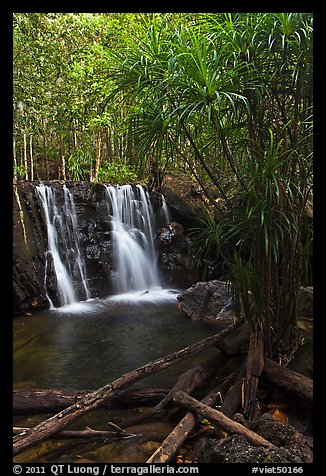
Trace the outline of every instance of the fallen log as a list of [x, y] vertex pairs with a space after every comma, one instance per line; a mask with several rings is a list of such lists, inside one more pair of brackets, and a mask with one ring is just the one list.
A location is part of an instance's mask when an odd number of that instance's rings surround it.
[[153, 408], [147, 412], [132, 418], [126, 422], [123, 423], [123, 427], [126, 428], [133, 426], [148, 420], [148, 419], [153, 418], [157, 419], [160, 413], [162, 413], [173, 399], [173, 393], [178, 390], [182, 390], [188, 393], [192, 392], [206, 380], [213, 376], [216, 372], [216, 369], [224, 364], [227, 359], [225, 355], [220, 352], [217, 355], [187, 371], [180, 375], [176, 383], [163, 399]]
[[[199, 417], [189, 412], [183, 418], [157, 449], [145, 463], [168, 463], [198, 423]], [[230, 378], [229, 378], [213, 390], [201, 400], [202, 403], [209, 406], [213, 406], [219, 397], [222, 391], [225, 390], [226, 386], [230, 385]]]
[[267, 440], [241, 424], [232, 420], [222, 413], [221, 411], [211, 408], [188, 395], [185, 392], [179, 391], [175, 393], [173, 398], [175, 403], [184, 407], [194, 413], [197, 413], [210, 420], [210, 422], [229, 434], [239, 434], [243, 436], [255, 446], [263, 446], [271, 449], [276, 447]]
[[[126, 432], [123, 433], [115, 431], [95, 430], [88, 427], [84, 430], [62, 430], [58, 432], [52, 437], [58, 439], [117, 439], [127, 439], [138, 435]], [[13, 435], [17, 435], [28, 432], [31, 429], [28, 427], [13, 427]]]
[[[57, 412], [77, 402], [93, 391], [93, 390], [50, 389], [13, 390], [13, 415], [20, 415], [50, 413]], [[111, 400], [103, 402], [100, 408], [108, 409], [117, 408], [125, 408], [139, 406], [150, 406], [159, 402], [169, 393], [168, 389], [151, 388], [147, 389], [133, 390], [123, 392], [119, 395], [114, 396]]]
[[295, 371], [280, 365], [273, 361], [265, 357], [265, 363], [262, 376], [279, 388], [286, 394], [311, 404], [313, 403], [313, 380]]
[[87, 395], [77, 402], [48, 419], [42, 422], [29, 430], [26, 434], [15, 436], [13, 440], [13, 454], [16, 455], [28, 448], [48, 438], [58, 431], [85, 414], [98, 407], [114, 395], [119, 391], [144, 378], [179, 362], [214, 345], [221, 340], [227, 335], [236, 327], [240, 325], [239, 323], [233, 323], [218, 333], [180, 350], [166, 356], [159, 358], [129, 372], [110, 383]]
[[172, 401], [174, 392], [181, 390], [188, 394], [204, 383], [208, 379], [216, 375], [217, 369], [223, 366], [229, 357], [220, 351], [218, 354], [204, 362], [187, 371], [180, 375], [176, 383], [160, 403], [157, 404], [153, 410], [155, 412], [159, 412], [165, 409], [168, 404]]
[[[206, 429], [203, 429], [203, 433], [197, 440], [190, 454], [190, 460], [194, 462], [198, 460], [198, 455], [200, 451], [205, 445], [207, 440], [210, 436], [212, 432], [216, 435], [217, 429], [213, 430], [210, 428]], [[231, 392], [234, 387], [237, 383], [238, 375], [239, 377], [239, 371], [234, 378], [234, 374], [230, 375], [219, 387], [220, 392], [223, 394], [227, 392], [226, 396], [220, 407], [220, 411], [222, 411], [223, 406], [228, 396]], [[242, 376], [244, 373], [244, 361], [241, 366], [243, 369]], [[241, 394], [241, 388], [239, 388], [239, 394]], [[230, 385], [234, 379], [233, 386], [232, 384], [230, 388]], [[239, 400], [239, 406], [240, 404], [241, 397]], [[200, 402], [205, 403], [203, 400]], [[231, 415], [226, 415], [229, 416], [231, 419]], [[208, 405], [211, 406], [213, 405]], [[233, 418], [233, 413], [232, 416]]]

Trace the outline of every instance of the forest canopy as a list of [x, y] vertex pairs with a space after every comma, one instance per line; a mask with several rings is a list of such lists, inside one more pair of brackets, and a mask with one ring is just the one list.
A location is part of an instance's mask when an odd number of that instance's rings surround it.
[[244, 186], [253, 159], [266, 152], [266, 148], [300, 148], [306, 157], [311, 143], [312, 91], [312, 15], [307, 13], [216, 13], [212, 14], [170, 13], [141, 14], [137, 13], [15, 13], [13, 26], [14, 132], [14, 168], [16, 176], [27, 179], [44, 178], [111, 181], [146, 177], [153, 170], [159, 183], [166, 169], [184, 167], [204, 185], [208, 179], [219, 188], [221, 196], [225, 198], [229, 184], [235, 178]]

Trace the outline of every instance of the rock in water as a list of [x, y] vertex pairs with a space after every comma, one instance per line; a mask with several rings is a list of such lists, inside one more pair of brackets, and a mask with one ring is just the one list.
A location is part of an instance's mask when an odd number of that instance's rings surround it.
[[187, 316], [193, 319], [203, 321], [232, 321], [235, 317], [233, 310], [233, 304], [227, 284], [225, 282], [217, 280], [212, 280], [205, 282], [198, 282], [178, 295], [179, 307], [185, 314]]

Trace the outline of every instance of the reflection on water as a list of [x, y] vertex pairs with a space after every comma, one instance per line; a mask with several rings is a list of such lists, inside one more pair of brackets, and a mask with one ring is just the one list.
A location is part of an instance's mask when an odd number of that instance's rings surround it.
[[[30, 317], [23, 317], [14, 319], [14, 349], [18, 349], [14, 354], [14, 382], [33, 381], [35, 385], [44, 388], [58, 387], [79, 389], [86, 388], [97, 388], [129, 371], [154, 359], [177, 350], [213, 333], [213, 332], [188, 319], [178, 310], [175, 294], [170, 293], [168, 301], [164, 295], [162, 301], [131, 303], [129, 294], [119, 306], [117, 300], [111, 301], [92, 300], [74, 304], [50, 311], [40, 312]], [[141, 386], [169, 386], [174, 373], [171, 369], [142, 381]], [[188, 365], [181, 362], [181, 366]]]
[[[184, 317], [177, 307], [176, 293], [156, 289], [137, 297], [129, 295], [105, 300], [94, 299], [53, 310], [38, 312], [34, 316], [14, 318], [14, 384], [21, 387], [25, 381], [37, 388], [95, 389], [104, 385], [127, 372], [152, 360], [180, 349], [214, 333], [213, 329], [207, 329]], [[124, 459], [132, 456], [125, 449], [137, 443], [129, 441], [117, 441], [106, 446], [104, 458], [103, 451], [96, 452], [104, 442], [66, 442], [46, 442], [52, 448], [49, 456], [43, 451], [45, 443], [37, 448], [42, 454], [41, 461], [78, 462], [77, 455], [81, 453], [81, 446], [92, 454], [92, 460], [99, 462], [137, 462]], [[209, 350], [138, 382], [134, 387], [171, 387], [181, 373], [211, 355], [213, 351]], [[107, 430], [108, 412], [93, 412], [77, 422], [77, 427], [84, 427], [84, 419], [88, 418], [86, 425]], [[15, 461], [37, 461], [38, 456], [29, 450], [16, 457]], [[134, 410], [110, 411], [110, 418], [116, 422]], [[137, 461], [146, 461], [146, 455], [139, 450]], [[36, 423], [32, 420], [28, 422], [20, 417], [19, 424], [31, 425]], [[153, 302], [148, 298], [152, 292]], [[110, 453], [111, 444], [115, 454]], [[66, 445], [70, 448], [67, 456]]]

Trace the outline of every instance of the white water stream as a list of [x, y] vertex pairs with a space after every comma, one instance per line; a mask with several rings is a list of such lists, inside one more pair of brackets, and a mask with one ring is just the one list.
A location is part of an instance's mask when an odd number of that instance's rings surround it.
[[[44, 211], [47, 230], [48, 248], [46, 253], [45, 274], [44, 283], [51, 309], [55, 307], [48, 292], [48, 272], [50, 264], [50, 260], [52, 260], [54, 270], [56, 278], [57, 294], [59, 299], [60, 306], [69, 305], [77, 302], [81, 300], [76, 291], [74, 283], [76, 279], [82, 284], [83, 294], [82, 299], [89, 299], [90, 295], [88, 289], [84, 263], [81, 256], [79, 244], [79, 235], [76, 211], [72, 194], [65, 185], [63, 186], [64, 198], [64, 202], [61, 207], [57, 203], [55, 190], [45, 184], [41, 184], [35, 188], [41, 201]], [[62, 241], [62, 246], [59, 245], [59, 235]]]
[[[161, 287], [154, 240], [155, 232], [155, 218], [149, 194], [141, 185], [105, 186], [106, 204], [111, 223], [113, 263], [113, 270], [111, 274], [114, 296], [107, 299], [117, 302], [165, 301], [176, 298]], [[59, 200], [57, 189], [41, 184], [36, 189], [44, 211], [47, 230], [48, 248], [46, 254], [45, 272], [44, 283], [51, 309], [56, 308], [50, 296], [50, 286], [53, 292], [50, 281], [52, 267], [56, 280], [56, 290], [60, 307], [65, 307], [68, 312], [80, 311], [81, 301], [90, 300], [85, 265], [81, 254], [79, 240], [79, 230], [76, 211], [72, 192], [63, 184], [63, 199]], [[162, 194], [161, 199], [161, 205], [157, 212], [161, 223], [168, 224], [170, 220], [167, 204]]]
[[130, 293], [137, 291], [138, 295], [160, 288], [160, 280], [154, 243], [154, 215], [148, 192], [139, 184], [134, 188], [128, 185], [114, 187], [106, 186], [108, 212], [111, 218], [113, 251], [114, 262], [113, 285], [116, 295], [128, 293], [130, 299]]

